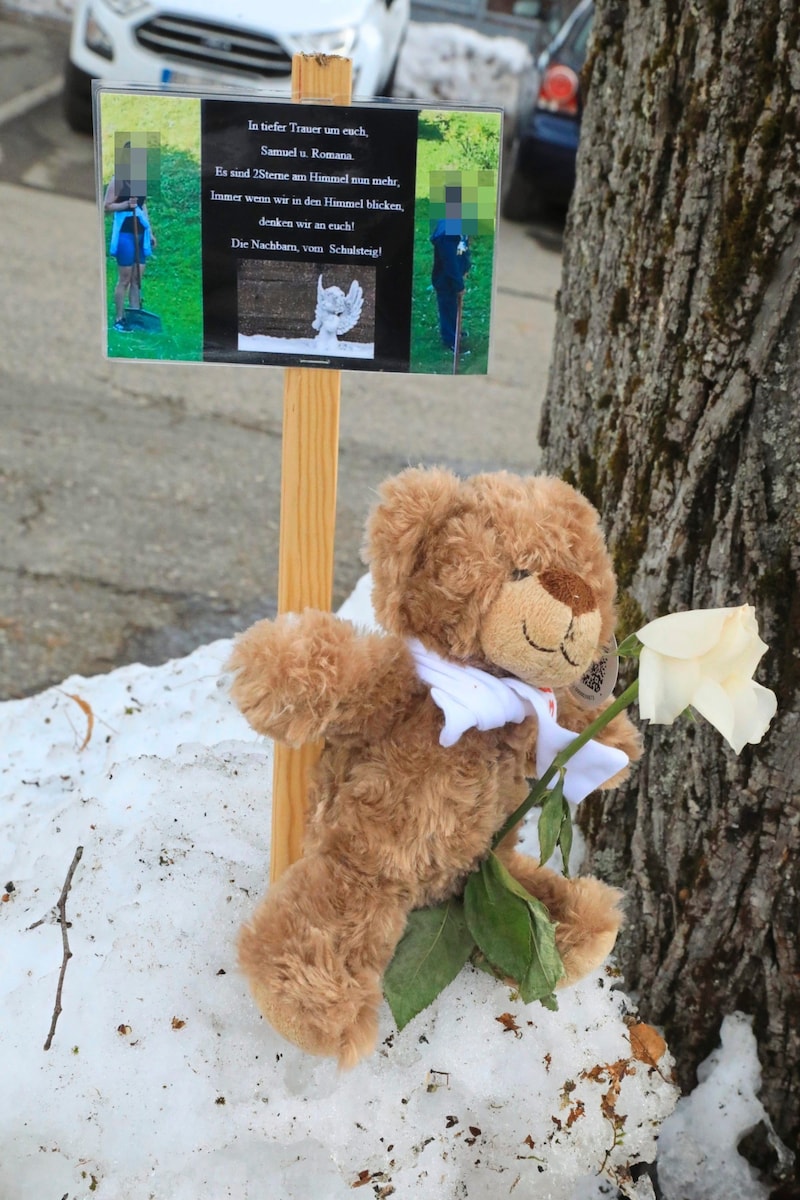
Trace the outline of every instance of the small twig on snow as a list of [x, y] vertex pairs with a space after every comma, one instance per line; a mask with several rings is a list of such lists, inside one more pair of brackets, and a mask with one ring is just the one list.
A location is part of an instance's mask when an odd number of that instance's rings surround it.
[[54, 1009], [50, 1027], [43, 1049], [47, 1051], [51, 1048], [59, 1015], [62, 1011], [61, 999], [64, 980], [67, 964], [72, 955], [69, 945], [67, 929], [68, 925], [66, 917], [66, 902], [75, 870], [83, 855], [83, 846], [78, 846], [72, 859], [57, 905], [58, 917], [62, 934], [63, 956], [57, 986]]

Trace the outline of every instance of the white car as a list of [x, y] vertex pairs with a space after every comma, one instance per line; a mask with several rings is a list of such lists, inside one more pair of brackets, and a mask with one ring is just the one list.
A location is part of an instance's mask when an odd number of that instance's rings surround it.
[[72, 129], [91, 130], [91, 79], [123, 83], [172, 84], [203, 89], [230, 87], [281, 96], [290, 96], [291, 57], [298, 52], [320, 52], [348, 56], [353, 62], [353, 95], [365, 98], [390, 94], [399, 54], [409, 21], [410, 0], [165, 0], [76, 0], [64, 91], [64, 111]]

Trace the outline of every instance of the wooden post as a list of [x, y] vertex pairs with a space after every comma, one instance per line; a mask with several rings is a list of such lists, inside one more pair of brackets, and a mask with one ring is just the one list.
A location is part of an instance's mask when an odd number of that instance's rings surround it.
[[[279, 613], [312, 607], [327, 610], [331, 608], [338, 459], [340, 371], [291, 367], [285, 371], [283, 425], [278, 600]], [[270, 882], [274, 882], [301, 855], [308, 774], [319, 754], [320, 745], [307, 745], [296, 751], [278, 743], [274, 746], [273, 795]], [[352, 66], [349, 59], [320, 55], [294, 55], [292, 73], [292, 100], [343, 105], [350, 103]]]

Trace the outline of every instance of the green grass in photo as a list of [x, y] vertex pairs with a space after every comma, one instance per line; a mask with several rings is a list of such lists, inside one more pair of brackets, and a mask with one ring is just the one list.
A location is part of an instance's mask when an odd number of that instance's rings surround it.
[[[200, 191], [201, 130], [199, 98], [164, 95], [101, 93], [101, 142], [103, 190], [114, 173], [115, 149], [121, 132], [136, 135], [144, 142], [143, 134], [158, 134], [148, 149], [148, 212], [158, 243], [153, 257], [148, 260], [142, 283], [142, 307], [161, 316], [162, 332], [115, 332], [113, 295], [117, 280], [117, 262], [109, 256], [106, 260], [106, 285], [109, 357], [189, 361], [203, 361], [202, 251]], [[105, 217], [105, 247], [109, 247], [113, 217]], [[158, 167], [158, 177], [150, 175], [153, 164]]]
[[469, 335], [470, 354], [459, 356], [458, 374], [486, 374], [488, 362], [496, 224], [496, 207], [500, 146], [500, 113], [426, 110], [419, 115], [417, 153], [411, 349], [410, 370], [422, 373], [453, 373], [453, 353], [442, 344], [439, 331], [437, 299], [430, 279], [434, 252], [429, 238], [436, 221], [446, 215], [446, 187], [456, 171], [465, 181], [463, 214], [470, 243], [471, 269], [466, 279], [463, 301], [463, 328]]

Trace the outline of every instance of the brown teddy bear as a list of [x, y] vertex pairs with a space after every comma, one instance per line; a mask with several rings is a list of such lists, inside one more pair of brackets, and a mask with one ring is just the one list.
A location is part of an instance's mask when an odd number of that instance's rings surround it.
[[[373, 581], [373, 606], [384, 632], [362, 632], [330, 613], [312, 610], [259, 622], [237, 639], [231, 661], [233, 698], [255, 730], [293, 745], [324, 738], [324, 748], [309, 792], [304, 854], [270, 889], [239, 938], [240, 961], [261, 1012], [279, 1032], [305, 1050], [351, 1065], [374, 1048], [383, 977], [412, 910], [457, 895], [491, 847], [493, 835], [527, 795], [526, 776], [535, 775], [539, 718], [525, 697], [541, 687], [562, 728], [580, 732], [596, 716], [567, 691], [600, 655], [613, 633], [615, 579], [594, 508], [570, 486], [554, 478], [485, 474], [462, 481], [444, 469], [408, 469], [385, 483], [368, 523], [365, 550]], [[556, 940], [569, 984], [595, 968], [611, 952], [620, 922], [618, 892], [593, 878], [567, 879], [515, 850], [516, 831], [496, 851], [519, 884], [545, 904], [557, 925]], [[606, 726], [601, 738], [613, 751], [600, 776], [609, 787], [624, 777], [626, 760], [639, 755], [639, 738], [624, 713]]]

